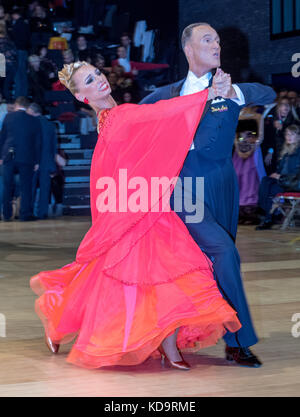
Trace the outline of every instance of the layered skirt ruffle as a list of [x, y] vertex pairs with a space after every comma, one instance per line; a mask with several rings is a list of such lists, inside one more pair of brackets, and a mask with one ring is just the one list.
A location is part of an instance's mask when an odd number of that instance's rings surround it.
[[[157, 355], [157, 349], [165, 338], [179, 328], [177, 342], [179, 349], [193, 351], [215, 344], [227, 331], [236, 332], [241, 326], [235, 312], [223, 298], [214, 279], [211, 262], [200, 250], [177, 215], [172, 212], [163, 214], [150, 230], [132, 246], [128, 255], [115, 265], [108, 267], [111, 254], [102, 255], [85, 264], [75, 262], [53, 271], [44, 271], [31, 278], [30, 284], [32, 289], [39, 297], [36, 301], [36, 311], [43, 323], [47, 334], [56, 344], [68, 343], [76, 338], [68, 357], [68, 362], [87, 368], [98, 368], [103, 366], [140, 364], [153, 354]], [[116, 246], [122, 248], [122, 240]]]

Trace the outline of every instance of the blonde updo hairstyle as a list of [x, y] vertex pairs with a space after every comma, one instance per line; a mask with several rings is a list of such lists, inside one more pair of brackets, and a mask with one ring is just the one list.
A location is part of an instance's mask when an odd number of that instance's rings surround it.
[[69, 64], [65, 64], [61, 71], [58, 72], [58, 76], [60, 81], [65, 87], [69, 89], [72, 94], [74, 95], [79, 92], [78, 91], [74, 81], [72, 78], [78, 69], [85, 65], [89, 65], [88, 62], [84, 61], [79, 61]]

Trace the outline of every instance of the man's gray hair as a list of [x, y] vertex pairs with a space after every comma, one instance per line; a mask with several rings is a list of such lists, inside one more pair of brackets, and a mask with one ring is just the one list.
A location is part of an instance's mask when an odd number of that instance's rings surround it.
[[28, 108], [29, 109], [36, 114], [40, 115], [42, 114], [42, 110], [39, 104], [35, 103], [31, 103]]
[[200, 26], [212, 26], [208, 23], [204, 22], [197, 22], [199, 23], [195, 23], [191, 24], [184, 29], [182, 34], [181, 41], [182, 49], [184, 50], [185, 47], [187, 42], [190, 40], [194, 28]]

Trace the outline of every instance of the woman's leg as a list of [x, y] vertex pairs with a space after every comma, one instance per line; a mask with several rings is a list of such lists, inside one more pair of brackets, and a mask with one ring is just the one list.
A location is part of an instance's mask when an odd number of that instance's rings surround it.
[[162, 342], [162, 346], [169, 360], [176, 362], [181, 361], [182, 359], [177, 348], [177, 343], [176, 345], [177, 339], [177, 337], [179, 329], [180, 328], [176, 329], [174, 333], [163, 340], [165, 341]]

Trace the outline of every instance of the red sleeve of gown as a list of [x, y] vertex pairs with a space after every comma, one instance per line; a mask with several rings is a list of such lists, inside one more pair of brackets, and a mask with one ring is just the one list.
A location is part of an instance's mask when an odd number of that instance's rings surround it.
[[[151, 195], [151, 179], [166, 177], [170, 179], [178, 176], [190, 147], [206, 103], [208, 94], [208, 89], [199, 93], [167, 100], [162, 100], [154, 104], [135, 105], [127, 104], [116, 107], [102, 114], [98, 140], [92, 160], [90, 179], [92, 226], [85, 236], [78, 250], [76, 260], [81, 263], [87, 262], [106, 253], [122, 239], [128, 239], [128, 250], [142, 236], [133, 234], [135, 226], [139, 223], [139, 231], [147, 232], [158, 218], [169, 203], [163, 202], [163, 190], [159, 196]], [[148, 191], [141, 196], [145, 203], [143, 211], [134, 212], [128, 209], [127, 203], [136, 196], [138, 189], [137, 182], [149, 185]], [[120, 258], [127, 256], [125, 252], [119, 254]]]

